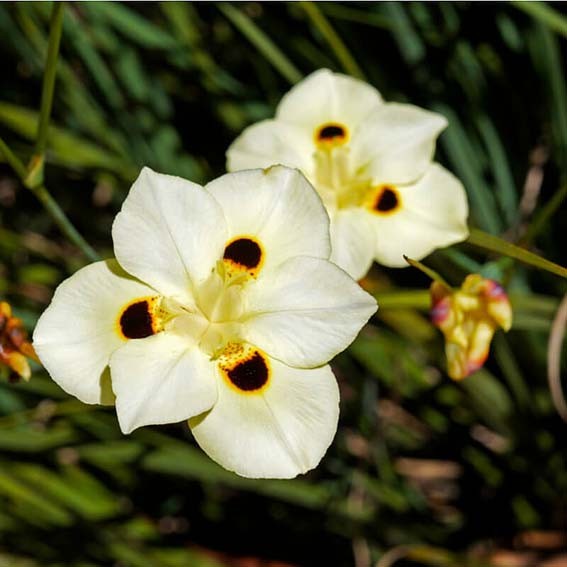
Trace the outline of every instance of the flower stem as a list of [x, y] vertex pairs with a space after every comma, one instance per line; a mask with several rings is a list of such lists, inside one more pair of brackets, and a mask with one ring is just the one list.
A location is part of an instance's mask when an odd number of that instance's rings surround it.
[[416, 260], [410, 258], [404, 255], [404, 258], [408, 264], [415, 268], [419, 270], [433, 280], [438, 282], [451, 291], [451, 287], [444, 279], [441, 275], [432, 269], [426, 266], [422, 263]]
[[53, 5], [50, 23], [50, 31], [46, 67], [43, 82], [40, 113], [33, 161], [37, 160], [42, 162], [40, 174], [38, 178], [39, 183], [43, 183], [43, 157], [46, 148], [49, 123], [52, 105], [56, 74], [58, 56], [63, 24], [64, 2], [55, 2]]
[[[402, 289], [401, 290], [377, 292], [372, 295], [377, 299], [380, 309], [405, 309], [412, 308], [422, 310], [428, 310], [430, 307], [430, 295], [428, 290]], [[514, 311], [519, 311], [525, 314], [539, 315], [550, 320], [557, 309], [559, 302], [556, 298], [540, 295], [518, 293], [510, 292], [509, 297], [512, 304]]]
[[482, 249], [515, 259], [525, 264], [530, 265], [560, 276], [567, 279], [567, 269], [555, 263], [545, 259], [536, 254], [522, 248], [493, 235], [484, 232], [478, 229], [471, 229], [467, 242]]
[[24, 165], [0, 137], [0, 151], [19, 177], [24, 185], [29, 188], [43, 205], [46, 210], [65, 236], [82, 251], [89, 260], [96, 261], [100, 259], [94, 250], [79, 233], [69, 220], [61, 208], [48, 191], [43, 184], [36, 185], [29, 183], [29, 175]]

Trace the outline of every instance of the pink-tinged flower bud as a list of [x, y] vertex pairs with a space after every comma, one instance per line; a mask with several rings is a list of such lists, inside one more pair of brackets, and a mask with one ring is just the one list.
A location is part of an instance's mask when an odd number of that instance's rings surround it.
[[31, 376], [31, 372], [28, 361], [26, 357], [38, 360], [32, 345], [28, 342], [26, 333], [20, 320], [12, 316], [12, 311], [10, 305], [6, 302], [0, 302], [0, 367], [5, 365], [9, 370], [9, 379], [14, 382], [18, 381], [22, 378], [27, 381]]
[[508, 298], [503, 288], [495, 281], [484, 278], [478, 274], [470, 274], [464, 281], [460, 289], [454, 291], [439, 282], [433, 282], [430, 289], [432, 301], [431, 316], [432, 322], [443, 332], [446, 342], [446, 354], [448, 362], [448, 373], [451, 378], [459, 380], [482, 368], [489, 354], [490, 342], [498, 327], [508, 332], [512, 323], [512, 309]]

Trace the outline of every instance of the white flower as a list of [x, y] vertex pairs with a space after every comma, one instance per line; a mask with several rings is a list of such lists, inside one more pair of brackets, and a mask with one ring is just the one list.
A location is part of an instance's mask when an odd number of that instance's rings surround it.
[[376, 309], [375, 300], [329, 260], [328, 218], [317, 194], [298, 171], [282, 167], [227, 174], [203, 188], [190, 182], [144, 169], [133, 186], [112, 228], [116, 260], [94, 263], [82, 269], [60, 285], [34, 331], [34, 345], [46, 369], [61, 387], [87, 404], [109, 401], [108, 366], [120, 425], [125, 434], [146, 424], [170, 423], [188, 419], [197, 442], [217, 463], [247, 477], [292, 477], [317, 465], [333, 438], [337, 425], [339, 396], [336, 381], [327, 362], [349, 344]]
[[378, 91], [366, 83], [323, 69], [312, 74], [295, 86], [282, 98], [273, 120], [264, 120], [246, 129], [227, 151], [227, 167], [229, 171], [280, 164], [298, 168], [307, 176], [322, 197], [331, 219], [332, 260], [357, 279], [365, 275], [374, 259], [385, 266], [406, 267], [403, 254], [419, 260], [435, 249], [463, 240], [468, 236], [467, 224], [468, 206], [464, 187], [453, 175], [439, 165], [431, 163], [436, 138], [448, 123], [443, 116], [408, 104], [384, 103]]

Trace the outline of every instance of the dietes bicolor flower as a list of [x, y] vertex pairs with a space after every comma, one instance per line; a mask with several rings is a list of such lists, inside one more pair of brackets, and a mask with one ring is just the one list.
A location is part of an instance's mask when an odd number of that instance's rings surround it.
[[116, 260], [97, 262], [82, 269], [60, 285], [34, 331], [34, 345], [48, 372], [63, 389], [87, 403], [115, 402], [120, 427], [125, 434], [143, 425], [188, 421], [198, 443], [217, 463], [247, 477], [293, 477], [316, 466], [331, 442], [337, 427], [339, 394], [336, 381], [327, 362], [347, 346], [376, 309], [375, 301], [344, 272], [328, 260], [330, 253], [328, 217], [318, 195], [298, 171], [282, 167], [228, 174], [202, 187], [185, 180], [143, 169], [115, 219], [112, 231]]
[[227, 152], [227, 167], [229, 171], [280, 164], [298, 168], [306, 175], [323, 199], [331, 220], [332, 260], [358, 280], [365, 275], [374, 259], [384, 266], [406, 267], [403, 254], [419, 260], [435, 249], [464, 240], [469, 235], [467, 226], [468, 204], [463, 185], [450, 172], [432, 161], [436, 138], [448, 123], [443, 116], [409, 104], [385, 103], [376, 89], [361, 81], [323, 69], [312, 74], [292, 88], [281, 100], [274, 119], [264, 120], [249, 127], [236, 139]]

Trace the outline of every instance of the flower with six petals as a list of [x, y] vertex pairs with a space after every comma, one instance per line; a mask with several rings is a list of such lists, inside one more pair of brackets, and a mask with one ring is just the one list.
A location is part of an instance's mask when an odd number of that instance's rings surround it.
[[227, 152], [227, 167], [230, 171], [281, 164], [300, 169], [314, 185], [324, 202], [331, 220], [332, 260], [357, 280], [365, 275], [374, 259], [386, 266], [405, 267], [404, 254], [419, 260], [437, 248], [464, 240], [469, 235], [467, 226], [468, 204], [463, 186], [451, 173], [432, 161], [436, 137], [448, 125], [444, 116], [407, 104], [385, 103], [376, 89], [361, 81], [323, 69], [312, 74], [291, 89], [281, 100], [274, 119], [265, 120], [249, 127], [236, 139]]
[[478, 274], [470, 274], [465, 279], [460, 289], [454, 292], [438, 281], [433, 282], [430, 289], [432, 302], [431, 318], [433, 322], [444, 334], [446, 355], [448, 363], [448, 373], [451, 378], [459, 380], [480, 369], [484, 364], [488, 356], [492, 337], [498, 327], [508, 332], [512, 323], [512, 309], [508, 298], [503, 288], [496, 281], [484, 278]]
[[115, 260], [94, 263], [82, 269], [60, 285], [34, 331], [34, 345], [46, 369], [60, 386], [86, 403], [115, 402], [120, 428], [127, 433], [143, 425], [188, 421], [198, 443], [217, 463], [246, 477], [293, 477], [318, 465], [337, 428], [339, 394], [328, 360], [347, 347], [376, 309], [376, 302], [330, 260], [329, 219], [318, 195], [298, 171], [278, 166], [267, 169], [227, 174], [203, 187], [176, 177], [159, 174], [145, 168], [135, 182], [113, 225]]

